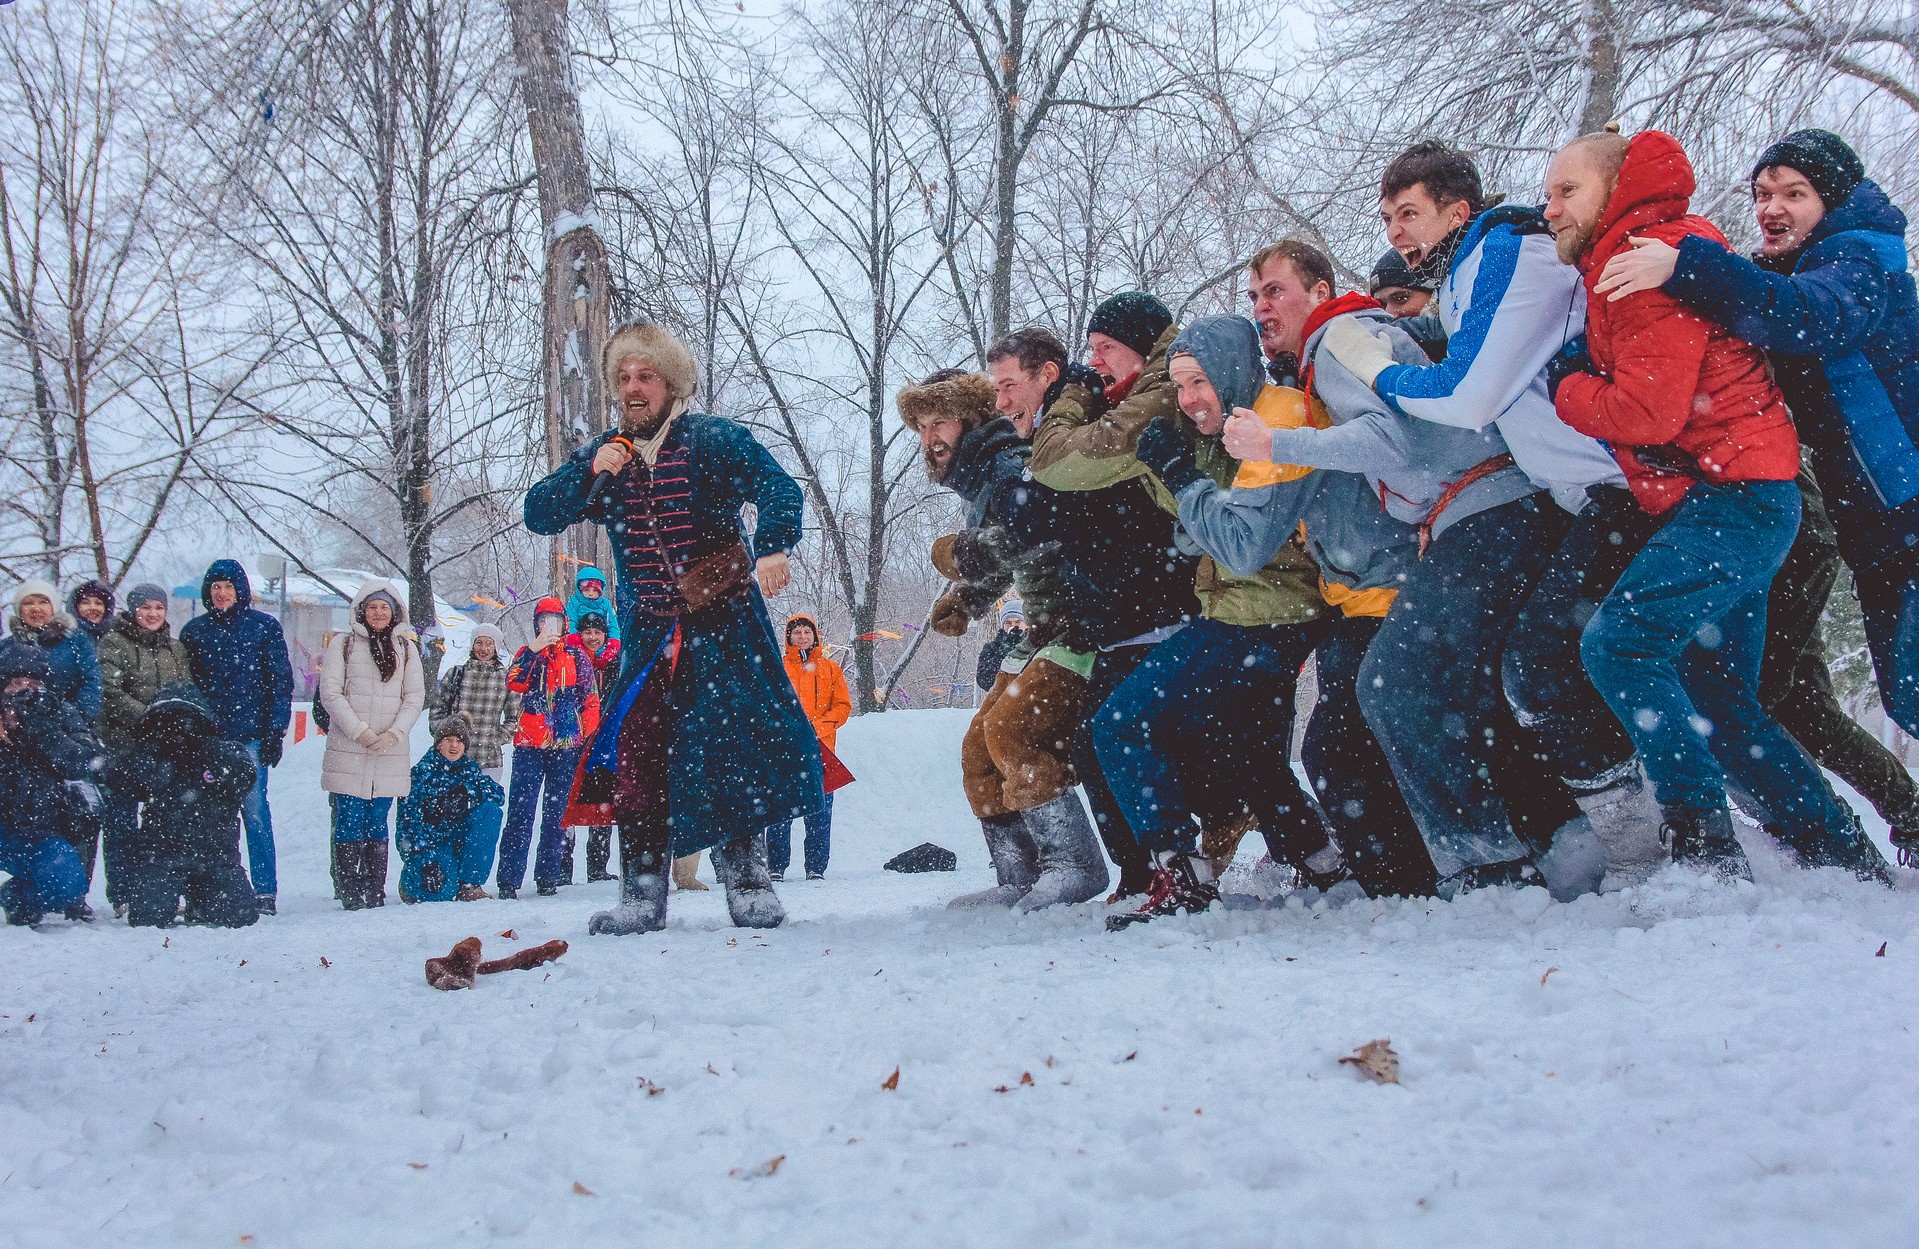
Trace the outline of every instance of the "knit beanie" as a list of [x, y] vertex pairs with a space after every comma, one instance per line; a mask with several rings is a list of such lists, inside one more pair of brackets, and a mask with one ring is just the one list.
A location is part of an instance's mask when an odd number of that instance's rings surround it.
[[1113, 295], [1098, 305], [1087, 324], [1088, 334], [1098, 333], [1118, 341], [1143, 357], [1150, 355], [1157, 340], [1172, 325], [1173, 317], [1162, 302], [1150, 294], [1138, 290]]
[[1376, 260], [1369, 277], [1369, 293], [1375, 297], [1382, 289], [1397, 288], [1433, 292], [1437, 286], [1429, 279], [1416, 274], [1397, 250], [1389, 249]]
[[1003, 626], [1010, 620], [1017, 619], [1023, 624], [1026, 618], [1023, 608], [1023, 602], [1018, 599], [1011, 599], [1003, 603], [998, 614], [998, 622]]
[[596, 612], [588, 612], [581, 615], [578, 622], [577, 629], [582, 633], [590, 629], [594, 629], [604, 633], [608, 631], [606, 616], [602, 613]]
[[170, 595], [161, 587], [152, 583], [142, 583], [132, 588], [126, 600], [126, 607], [129, 611], [136, 610], [148, 602], [158, 602], [165, 606], [170, 600]]
[[26, 598], [36, 596], [45, 597], [55, 608], [57, 613], [60, 609], [60, 602], [57, 589], [51, 582], [36, 579], [22, 582], [13, 594], [13, 607], [17, 614]]
[[470, 745], [472, 726], [471, 720], [464, 713], [454, 712], [436, 721], [432, 727], [435, 744], [450, 737]]
[[1790, 167], [1805, 176], [1819, 195], [1826, 209], [1830, 210], [1843, 203], [1865, 177], [1864, 165], [1856, 153], [1840, 136], [1822, 129], [1810, 128], [1792, 132], [1765, 150], [1749, 175], [1749, 181], [1755, 180], [1762, 171], [1778, 166]]

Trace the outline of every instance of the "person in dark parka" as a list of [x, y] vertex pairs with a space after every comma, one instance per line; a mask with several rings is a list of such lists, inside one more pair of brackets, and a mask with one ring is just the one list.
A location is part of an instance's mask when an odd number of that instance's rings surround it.
[[129, 742], [110, 759], [106, 770], [111, 787], [143, 804], [138, 827], [115, 852], [130, 926], [168, 927], [174, 922], [183, 897], [190, 921], [225, 927], [251, 926], [260, 915], [253, 889], [240, 857], [241, 804], [253, 789], [256, 767], [248, 750], [218, 736], [214, 709], [197, 687], [184, 681], [162, 688], [147, 706]]
[[78, 711], [47, 687], [53, 672], [44, 652], [35, 646], [0, 647], [0, 872], [12, 877], [0, 889], [0, 904], [10, 925], [37, 925], [48, 911], [63, 911], [75, 919], [87, 892], [86, 872], [67, 833], [78, 784], [90, 783], [99, 757], [98, 746]]
[[234, 559], [214, 561], [203, 578], [202, 601], [206, 612], [183, 625], [179, 637], [188, 654], [194, 680], [206, 696], [221, 738], [244, 745], [258, 767], [255, 783], [242, 808], [251, 878], [264, 914], [274, 914], [277, 891], [276, 855], [267, 786], [269, 770], [279, 764], [291, 715], [292, 673], [282, 625], [269, 614], [253, 609], [250, 585], [245, 569]]
[[[589, 931], [614, 935], [657, 930], [665, 924], [667, 869], [673, 858], [710, 847], [734, 923], [769, 928], [785, 918], [767, 869], [763, 831], [773, 820], [797, 818], [824, 805], [823, 762], [816, 736], [788, 679], [762, 594], [778, 595], [791, 580], [787, 554], [801, 539], [802, 490], [742, 425], [689, 409], [698, 374], [689, 350], [659, 325], [643, 322], [624, 326], [610, 338], [601, 362], [609, 390], [618, 395], [622, 428], [591, 441], [530, 491], [523, 506], [525, 523], [534, 534], [555, 535], [584, 520], [606, 526], [614, 549], [626, 674], [583, 765], [582, 800], [611, 802], [621, 838], [621, 904], [591, 917]], [[750, 549], [742, 531], [742, 510], [751, 502], [758, 519]], [[609, 485], [595, 497], [594, 480], [604, 473]]]
[[[163, 687], [193, 679], [185, 649], [170, 631], [167, 619], [168, 594], [158, 585], [142, 584], [130, 591], [125, 607], [99, 645], [104, 702], [97, 729], [104, 747], [115, 751], [129, 744], [147, 708]], [[118, 912], [125, 904], [119, 885], [121, 870], [115, 859], [119, 846], [131, 844], [137, 828], [138, 802], [108, 785], [104, 789], [104, 826], [101, 840], [108, 900]]]

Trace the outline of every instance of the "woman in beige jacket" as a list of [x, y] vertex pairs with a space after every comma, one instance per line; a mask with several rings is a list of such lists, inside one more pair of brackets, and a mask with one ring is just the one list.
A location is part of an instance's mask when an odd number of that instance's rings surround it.
[[351, 604], [352, 627], [329, 641], [322, 660], [319, 697], [330, 721], [322, 769], [322, 785], [333, 797], [332, 858], [336, 893], [347, 910], [384, 905], [388, 858], [388, 830], [393, 799], [407, 795], [410, 784], [409, 733], [426, 705], [420, 642], [408, 622], [402, 591], [388, 580], [370, 579], [360, 587]]

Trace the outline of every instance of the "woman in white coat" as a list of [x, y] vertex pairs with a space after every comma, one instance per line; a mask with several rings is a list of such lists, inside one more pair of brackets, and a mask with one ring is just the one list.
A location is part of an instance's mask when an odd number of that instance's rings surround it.
[[421, 646], [407, 619], [403, 593], [390, 581], [370, 579], [360, 587], [351, 604], [352, 627], [329, 641], [321, 665], [320, 698], [330, 720], [321, 776], [324, 788], [333, 796], [332, 855], [336, 892], [347, 910], [384, 905], [388, 858], [388, 831], [393, 799], [407, 795], [410, 785], [409, 733], [426, 705]]

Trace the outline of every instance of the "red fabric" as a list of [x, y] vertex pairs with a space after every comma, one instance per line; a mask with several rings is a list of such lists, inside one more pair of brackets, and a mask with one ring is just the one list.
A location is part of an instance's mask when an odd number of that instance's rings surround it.
[[850, 784], [856, 779], [831, 748], [822, 742], [821, 747], [824, 770], [824, 791], [829, 794]]
[[523, 695], [533, 692], [536, 680], [547, 713], [522, 709], [512, 744], [540, 748], [577, 745], [589, 740], [597, 729], [601, 712], [597, 673], [593, 672], [591, 657], [581, 648], [563, 639], [538, 653], [524, 647], [509, 668], [505, 684], [509, 692]]
[[1142, 374], [1137, 370], [1134, 374], [1103, 388], [1103, 397], [1109, 406], [1117, 404], [1126, 398]]
[[562, 600], [557, 597], [549, 596], [537, 601], [535, 608], [536, 623], [539, 616], [548, 614], [565, 616], [565, 608]]
[[[1302, 345], [1311, 341], [1314, 334], [1339, 315], [1384, 308], [1376, 299], [1358, 292], [1348, 292], [1318, 304], [1310, 314], [1302, 329], [1301, 336]], [[1300, 377], [1301, 389], [1310, 395], [1313, 389], [1311, 360], [1309, 356], [1301, 362]]]
[[[1557, 411], [1568, 426], [1609, 443], [1641, 506], [1652, 515], [1672, 509], [1699, 476], [1715, 482], [1792, 480], [1799, 471], [1799, 445], [1786, 408], [1762, 352], [1661, 291], [1643, 291], [1614, 302], [1592, 291], [1610, 257], [1630, 249], [1629, 236], [1655, 238], [1675, 246], [1689, 234], [1726, 242], [1711, 222], [1687, 212], [1696, 181], [1681, 144], [1663, 132], [1645, 131], [1633, 136], [1617, 183], [1586, 253], [1579, 260], [1588, 295], [1587, 348], [1598, 374], [1571, 375], [1557, 390]], [[1666, 457], [1697, 464], [1696, 474], [1646, 465], [1633, 448], [1675, 448]]]

